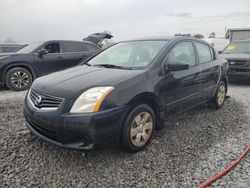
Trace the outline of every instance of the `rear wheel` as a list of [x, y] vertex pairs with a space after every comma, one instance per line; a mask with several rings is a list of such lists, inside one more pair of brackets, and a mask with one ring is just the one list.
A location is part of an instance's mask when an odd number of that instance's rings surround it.
[[222, 81], [220, 82], [215, 95], [211, 102], [212, 102], [213, 106], [218, 109], [222, 107], [224, 103], [226, 96], [226, 86], [224, 82]]
[[127, 117], [127, 118], [124, 125], [122, 135], [122, 144], [124, 149], [131, 152], [135, 152], [139, 151], [145, 147], [150, 141], [155, 127], [155, 115], [153, 111], [148, 105], [144, 104], [137, 106], [133, 108]]
[[25, 69], [20, 67], [16, 67], [9, 70], [6, 75], [6, 84], [9, 89], [16, 91], [22, 91], [27, 89], [30, 88], [30, 87], [32, 83], [32, 76], [30, 72], [29, 71]]

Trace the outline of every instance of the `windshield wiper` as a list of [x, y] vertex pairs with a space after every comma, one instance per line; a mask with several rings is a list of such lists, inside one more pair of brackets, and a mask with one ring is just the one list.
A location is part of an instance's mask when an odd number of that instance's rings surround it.
[[83, 62], [83, 65], [92, 66], [92, 65], [87, 62]]
[[112, 68], [123, 69], [132, 70], [132, 68], [122, 66], [110, 64], [97, 64], [92, 66], [95, 66], [108, 68]]

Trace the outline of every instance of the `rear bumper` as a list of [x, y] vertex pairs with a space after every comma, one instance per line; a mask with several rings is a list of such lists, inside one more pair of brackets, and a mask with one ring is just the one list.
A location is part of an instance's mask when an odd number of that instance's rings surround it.
[[75, 114], [61, 114], [57, 112], [39, 112], [33, 108], [26, 102], [24, 108], [24, 113], [26, 120], [26, 124], [29, 130], [34, 134], [45, 141], [56, 145], [62, 147], [74, 149], [83, 149], [87, 150], [92, 148], [98, 145], [116, 145], [120, 139], [120, 135], [125, 117], [125, 111], [128, 109], [125, 107], [121, 107], [97, 113]]

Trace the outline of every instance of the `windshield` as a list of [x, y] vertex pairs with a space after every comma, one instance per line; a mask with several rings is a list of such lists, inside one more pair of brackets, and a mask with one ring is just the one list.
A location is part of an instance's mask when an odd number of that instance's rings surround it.
[[138, 68], [142, 68], [146, 66], [150, 63], [163, 47], [165, 45], [169, 42], [167, 41], [135, 41], [131, 42], [125, 42], [119, 43], [109, 48], [98, 55], [89, 61], [88, 64], [93, 66], [94, 65], [114, 65], [111, 67], [117, 67]]
[[250, 53], [250, 42], [232, 42], [234, 43], [230, 43], [223, 52], [224, 54], [228, 54], [243, 53]]
[[22, 50], [17, 51], [17, 53], [30, 53], [36, 49], [37, 48], [45, 42], [34, 42], [36, 43], [32, 43], [28, 45], [21, 49]]

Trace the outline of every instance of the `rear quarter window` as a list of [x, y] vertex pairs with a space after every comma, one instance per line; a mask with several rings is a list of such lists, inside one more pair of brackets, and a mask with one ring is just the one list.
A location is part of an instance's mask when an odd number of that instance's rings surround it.
[[199, 62], [202, 63], [206, 63], [211, 61], [214, 60], [214, 53], [212, 53], [213, 51], [208, 45], [201, 43], [195, 42], [195, 44], [198, 54]]
[[83, 43], [79, 42], [64, 42], [63, 45], [64, 52], [81, 52], [92, 51], [96, 51], [97, 49], [96, 47], [90, 44]]
[[85, 44], [89, 52], [90, 51], [97, 51], [98, 49], [99, 48], [95, 46], [90, 44]]

